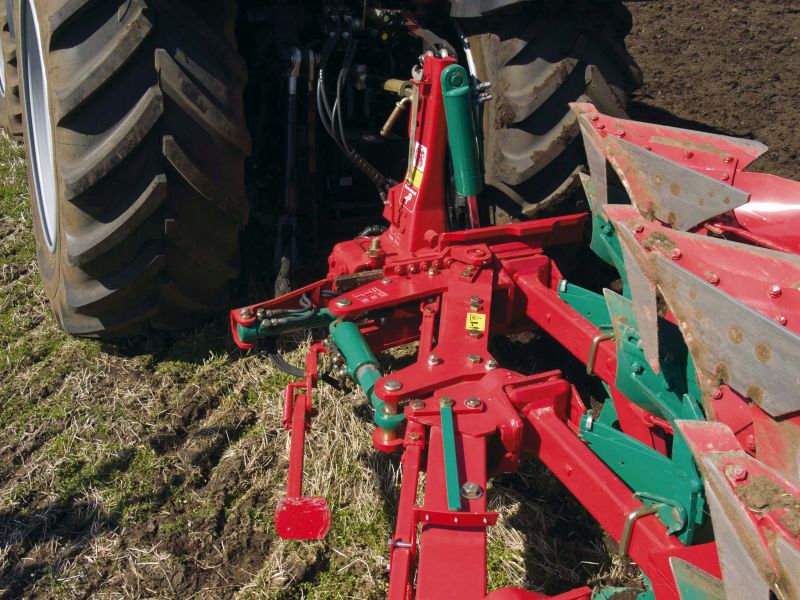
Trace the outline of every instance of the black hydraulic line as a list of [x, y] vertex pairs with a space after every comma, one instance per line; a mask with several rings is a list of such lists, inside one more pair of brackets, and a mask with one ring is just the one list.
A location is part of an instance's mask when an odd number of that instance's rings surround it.
[[[286, 361], [277, 349], [276, 339], [270, 337], [267, 341], [267, 355], [271, 363], [279, 370], [295, 378], [305, 378], [305, 370], [295, 366]], [[339, 381], [326, 374], [319, 374], [319, 380], [337, 389], [341, 388]]]
[[376, 236], [382, 234], [386, 229], [386, 227], [379, 225], [369, 225], [362, 230], [355, 238], [360, 238]]

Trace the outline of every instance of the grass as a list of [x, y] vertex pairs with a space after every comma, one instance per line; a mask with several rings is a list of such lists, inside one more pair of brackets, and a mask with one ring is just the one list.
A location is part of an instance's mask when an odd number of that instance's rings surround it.
[[[333, 513], [332, 529], [324, 542], [279, 541], [272, 525], [272, 513], [284, 490], [289, 440], [281, 425], [282, 390], [288, 379], [257, 353], [242, 354], [229, 342], [224, 317], [195, 332], [178, 335], [159, 334], [113, 346], [69, 337], [58, 330], [45, 299], [37, 269], [23, 158], [19, 147], [5, 137], [0, 140], [0, 483], [0, 595], [11, 597], [97, 597], [384, 598], [388, 584], [387, 559], [400, 478], [398, 460], [373, 451], [361, 394], [337, 394], [325, 387], [314, 397], [319, 410], [307, 448], [305, 493], [327, 497]], [[489, 530], [489, 587], [520, 585], [553, 591], [608, 573], [610, 562], [595, 533], [576, 540], [569, 532], [582, 517], [564, 513], [563, 493], [538, 466], [494, 483], [491, 508], [502, 513], [499, 525]], [[576, 556], [591, 557], [597, 564], [574, 567]], [[552, 495], [555, 501], [525, 491], [521, 487]], [[291, 359], [301, 361], [302, 347]]]

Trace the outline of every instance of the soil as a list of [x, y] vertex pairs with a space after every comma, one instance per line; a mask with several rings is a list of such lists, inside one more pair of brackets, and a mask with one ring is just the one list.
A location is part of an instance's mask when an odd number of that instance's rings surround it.
[[633, 16], [633, 29], [628, 41], [629, 50], [642, 69], [645, 84], [634, 99], [630, 113], [634, 119], [760, 140], [772, 149], [750, 169], [792, 178], [800, 178], [800, 143], [797, 136], [797, 98], [800, 91], [800, 4], [791, 0], [683, 0], [678, 2], [628, 2], [628, 7]]
[[[14, 395], [32, 397], [35, 428], [22, 422], [12, 435], [5, 421], [0, 457], [0, 598], [37, 597], [221, 598], [259, 596], [282, 597], [380, 597], [385, 591], [385, 536], [373, 544], [373, 521], [355, 523], [352, 531], [337, 532], [327, 546], [280, 546], [271, 527], [271, 516], [285, 477], [286, 437], [280, 425], [279, 387], [283, 383], [261, 358], [240, 356], [229, 347], [223, 320], [208, 326], [209, 335], [151, 340], [126, 352], [105, 347], [98, 357], [84, 342], [62, 341], [56, 350], [48, 350], [42, 339], [59, 337], [40, 296], [17, 325], [31, 339], [31, 349], [12, 366], [0, 365], [0, 379], [18, 386]], [[628, 4], [635, 20], [628, 47], [644, 74], [644, 85], [632, 102], [631, 118], [761, 140], [773, 148], [753, 168], [800, 179], [800, 147], [794, 103], [800, 94], [800, 8], [795, 0], [679, 0]], [[333, 454], [324, 466], [333, 470], [340, 459], [362, 465], [363, 477], [331, 490], [334, 472], [309, 469], [311, 493], [329, 492], [336, 518], [352, 513], [349, 497], [375, 505], [369, 511], [377, 522], [389, 521], [394, 507], [373, 498], [395, 486], [396, 466], [388, 460]], [[351, 418], [368, 447], [369, 424], [353, 415], [357, 401], [328, 400], [324, 412], [333, 430]], [[570, 536], [574, 525], [558, 515], [561, 502], [554, 502], [548, 534]], [[348, 453], [344, 438], [332, 433], [317, 442], [321, 463], [330, 447]], [[353, 563], [358, 568], [347, 589], [331, 587], [326, 573], [345, 573]], [[3, 270], [3, 281], [18, 283], [28, 276], [28, 262]], [[43, 399], [69, 394], [69, 410], [65, 413]], [[66, 430], [72, 432], [61, 455], [47, 453]], [[525, 481], [505, 478], [496, 483], [515, 495]], [[83, 461], [71, 455], [74, 445], [95, 446]], [[587, 559], [607, 555], [601, 544]], [[58, 363], [57, 378], [42, 375]], [[5, 237], [11, 226], [0, 221], [0, 236]], [[570, 578], [557, 571], [552, 580], [566, 582]], [[523, 566], [538, 577], [536, 563]], [[576, 554], [584, 540], [572, 540]], [[56, 479], [69, 488], [52, 489]], [[103, 402], [102, 415], [92, 404]], [[527, 555], [542, 560], [534, 548]]]

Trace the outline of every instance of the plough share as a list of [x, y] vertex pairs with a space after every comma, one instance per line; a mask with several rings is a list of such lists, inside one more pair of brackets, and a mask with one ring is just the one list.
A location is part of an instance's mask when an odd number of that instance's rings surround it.
[[[411, 81], [410, 162], [405, 180], [389, 190], [383, 213], [388, 225], [382, 234], [339, 243], [330, 254], [328, 278], [276, 299], [231, 312], [231, 324], [237, 345], [248, 349], [260, 338], [308, 328], [328, 327], [330, 336], [310, 347], [304, 381], [287, 386], [284, 423], [292, 436], [287, 492], [276, 512], [276, 529], [283, 538], [311, 539], [324, 537], [332, 518], [325, 499], [302, 496], [303, 451], [321, 354], [340, 362], [374, 407], [374, 447], [383, 452], [402, 452], [402, 480], [395, 530], [391, 540], [389, 599], [486, 598], [486, 532], [499, 516], [487, 510], [487, 483], [494, 475], [515, 471], [523, 459], [541, 460], [643, 571], [648, 588], [638, 598], [800, 599], [800, 258], [800, 183], [743, 170], [767, 149], [755, 142], [611, 118], [588, 104], [576, 104], [590, 168], [583, 181], [591, 212], [481, 228], [475, 199], [480, 191], [480, 163], [473, 108], [477, 85], [453, 59], [426, 55]], [[607, 394], [602, 405], [591, 407], [559, 370], [525, 376], [504, 368], [489, 350], [489, 337], [536, 329], [551, 337], [585, 365], [587, 376], [598, 378]], [[594, 253], [619, 271], [620, 291], [584, 289], [566, 280], [550, 255], [558, 248], [588, 241]], [[375, 354], [417, 341], [417, 361], [397, 371], [383, 374]], [[611, 598], [618, 590], [581, 588], [556, 596], [561, 599]], [[495, 600], [545, 598], [536, 592], [502, 588], [488, 595]], [[449, 226], [452, 207], [463, 207], [465, 230]], [[447, 200], [448, 139], [456, 196]], [[418, 504], [418, 488], [424, 471], [424, 501]]]

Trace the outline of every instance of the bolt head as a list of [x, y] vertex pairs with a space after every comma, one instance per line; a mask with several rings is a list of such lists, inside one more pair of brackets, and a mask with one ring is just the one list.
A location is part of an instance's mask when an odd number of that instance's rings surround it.
[[448, 396], [442, 396], [439, 403], [442, 408], [448, 407], [452, 407], [454, 404], [454, 402], [452, 398]]
[[643, 371], [645, 370], [643, 366], [639, 363], [638, 362], [634, 362], [631, 366], [632, 372], [636, 375], [640, 375], [645, 372]]
[[427, 270], [427, 274], [430, 276], [434, 276], [438, 274], [438, 272], [436, 268], [435, 268], [432, 267]]
[[496, 369], [498, 365], [497, 361], [494, 359], [490, 359], [486, 361], [485, 368], [488, 371]]
[[723, 396], [723, 392], [721, 388], [717, 388], [712, 391], [712, 398], [717, 400], [722, 398]]
[[746, 437], [745, 444], [747, 448], [747, 449], [751, 451], [755, 451], [757, 446], [756, 439], [754, 435], [750, 434]]
[[470, 397], [465, 400], [465, 404], [468, 408], [475, 409], [480, 407], [481, 405], [481, 401], [479, 398], [475, 397]]
[[690, 159], [694, 157], [694, 152], [690, 150], [688, 150], [684, 152], [684, 156], [686, 159]]
[[465, 482], [462, 486], [461, 491], [461, 495], [466, 499], [473, 500], [479, 498], [483, 495], [483, 491], [481, 487], [477, 483], [471, 482]]
[[384, 380], [383, 386], [385, 390], [390, 392], [394, 392], [398, 391], [402, 389], [402, 385], [399, 381], [391, 379]]
[[787, 325], [788, 321], [787, 317], [786, 317], [782, 315], [778, 315], [775, 317], [775, 321], [779, 324], [783, 326]]
[[413, 264], [408, 267], [408, 272], [411, 274], [415, 274], [419, 272], [419, 269], [417, 265], [416, 265]]
[[252, 317], [252, 313], [250, 309], [245, 307], [241, 309], [240, 313], [240, 317], [246, 319], [248, 319]]
[[390, 284], [392, 281], [392, 279], [388, 277], [386, 277], [382, 279], [382, 283], [385, 284]]
[[672, 250], [671, 254], [671, 258], [676, 261], [681, 259], [682, 257], [682, 253], [680, 249], [676, 248]]
[[409, 435], [409, 439], [413, 441], [416, 441], [420, 439], [420, 434], [416, 432], [411, 432]]
[[435, 354], [430, 354], [428, 357], [427, 362], [429, 366], [436, 366], [438, 365], [442, 362], [439, 356]]
[[426, 405], [425, 401], [420, 399], [415, 399], [410, 402], [410, 406], [412, 410], [417, 411], [425, 409]]
[[779, 298], [782, 294], [782, 287], [776, 284], [773, 284], [769, 289], [768, 293], [770, 297], [775, 298]]
[[635, 232], [638, 234], [640, 234], [644, 231], [644, 227], [642, 224], [638, 224], [635, 228]]
[[745, 480], [748, 476], [748, 472], [743, 466], [739, 465], [730, 465], [726, 470], [726, 474], [728, 478], [735, 482], [740, 482]]
[[707, 272], [706, 278], [709, 283], [713, 285], [718, 285], [720, 281], [720, 279], [718, 275], [712, 272], [708, 273]]
[[725, 155], [723, 159], [725, 163], [731, 164], [734, 160], [734, 157], [730, 155]]
[[474, 365], [479, 364], [482, 362], [482, 357], [479, 355], [475, 354], [471, 354], [467, 356], [467, 361], [470, 365]]
[[482, 336], [482, 332], [478, 331], [469, 331], [469, 336], [473, 338], [481, 338]]
[[346, 307], [351, 306], [352, 302], [347, 298], [339, 298], [334, 302], [336, 306], [341, 307]]
[[482, 298], [478, 296], [473, 295], [472, 297], [471, 295], [470, 302], [473, 304], [482, 304], [483, 302]]

